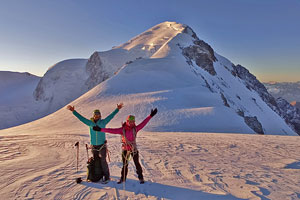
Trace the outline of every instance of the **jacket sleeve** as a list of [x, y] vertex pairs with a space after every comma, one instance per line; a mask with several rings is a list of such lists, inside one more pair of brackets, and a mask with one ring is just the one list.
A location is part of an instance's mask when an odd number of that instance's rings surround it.
[[88, 126], [95, 126], [95, 123], [90, 120], [87, 119], [81, 115], [76, 111], [74, 109], [73, 113], [79, 120]]
[[108, 124], [112, 119], [119, 111], [119, 110], [117, 107], [112, 113], [103, 120], [105, 124]]
[[101, 128], [101, 132], [110, 133], [114, 134], [118, 134], [122, 135], [123, 133], [122, 134], [123, 128], [122, 127], [120, 128]]
[[137, 132], [143, 128], [144, 128], [145, 125], [149, 122], [152, 117], [149, 115], [145, 120], [138, 125], [136, 126], [136, 130]]

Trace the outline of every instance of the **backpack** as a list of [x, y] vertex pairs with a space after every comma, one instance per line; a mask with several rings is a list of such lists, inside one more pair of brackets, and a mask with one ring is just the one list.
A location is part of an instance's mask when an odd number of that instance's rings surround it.
[[87, 165], [88, 163], [87, 168], [87, 180], [94, 182], [98, 182], [103, 176], [103, 172], [101, 164], [101, 159], [95, 159], [92, 157], [88, 160]]

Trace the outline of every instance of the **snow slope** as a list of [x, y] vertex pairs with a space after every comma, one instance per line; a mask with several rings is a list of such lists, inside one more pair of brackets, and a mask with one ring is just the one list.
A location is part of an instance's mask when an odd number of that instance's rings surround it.
[[80, 96], [87, 91], [87, 87], [84, 84], [88, 76], [85, 70], [85, 66], [87, 62], [87, 59], [70, 59], [58, 63], [49, 68], [38, 84], [34, 92], [34, 96], [36, 101], [39, 103], [47, 104], [45, 108], [41, 108], [41, 112], [49, 114], [61, 108], [67, 104]]
[[12, 126], [17, 124], [14, 122], [18, 121], [19, 124], [27, 122], [28, 118], [32, 117], [32, 113], [28, 112], [32, 106], [34, 101], [33, 94], [35, 88], [40, 79], [40, 77], [27, 73], [12, 72], [4, 71], [0, 71], [0, 121], [1, 121], [0, 125], [0, 129]]
[[88, 59], [70, 59], [58, 63], [49, 68], [49, 69], [42, 78], [26, 73], [0, 72], [1, 80], [0, 93], [1, 91], [0, 106], [1, 111], [0, 118], [0, 129], [11, 127], [26, 123], [38, 119], [54, 112], [80, 96], [89, 89], [86, 87], [82, 86], [87, 76], [85, 70], [85, 65]]
[[37, 84], [37, 83], [40, 79], [40, 77], [27, 73], [12, 72], [6, 71], [0, 71], [0, 96], [1, 94], [0, 103], [2, 105], [11, 105], [22, 104], [23, 101], [27, 101], [32, 95], [33, 91]]

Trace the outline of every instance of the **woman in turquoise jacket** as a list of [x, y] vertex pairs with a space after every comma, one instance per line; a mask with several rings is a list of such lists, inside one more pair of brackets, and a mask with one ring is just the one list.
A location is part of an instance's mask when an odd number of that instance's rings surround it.
[[[121, 104], [117, 104], [117, 108], [108, 116], [105, 119], [101, 119], [101, 114], [99, 110], [98, 109], [94, 110], [93, 114], [94, 114], [92, 118], [90, 120], [85, 118], [81, 115], [75, 110], [74, 106], [68, 105], [67, 108], [69, 110], [82, 122], [88, 126], [89, 126], [90, 132], [90, 142], [92, 147], [92, 151], [94, 159], [101, 159], [102, 171], [103, 169], [104, 177], [104, 182], [108, 182], [110, 178], [110, 175], [108, 165], [106, 159], [106, 154], [107, 150], [106, 143], [106, 137], [104, 132], [96, 131], [92, 130], [94, 126], [98, 126], [102, 128], [105, 128], [106, 126], [111, 120], [119, 111], [123, 106], [123, 103], [119, 103]], [[99, 157], [99, 153], [100, 153], [101, 157]]]

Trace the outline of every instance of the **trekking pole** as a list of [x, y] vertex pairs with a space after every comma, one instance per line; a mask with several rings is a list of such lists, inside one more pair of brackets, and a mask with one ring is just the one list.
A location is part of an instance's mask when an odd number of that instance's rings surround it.
[[87, 160], [89, 160], [88, 149], [88, 144], [86, 144], [87, 157]]
[[[77, 167], [76, 165], [77, 172], [78, 174], [78, 169], [79, 155], [79, 142], [77, 142], [76, 141], [75, 146], [77, 149]], [[82, 182], [81, 177], [79, 177], [75, 179], [77, 184], [81, 183]]]
[[78, 174], [78, 169], [79, 155], [79, 142], [76, 142], [75, 145], [77, 149], [77, 165], [76, 170], [77, 168], [77, 172]]
[[[130, 151], [128, 151], [126, 152], [125, 163], [125, 167], [127, 164], [127, 169], [128, 167], [129, 161]], [[124, 175], [123, 173], [124, 177], [124, 181], [125, 179], [126, 181], [125, 174], [126, 176], [126, 171], [124, 168]], [[125, 181], [123, 183], [123, 190], [125, 190]]]

